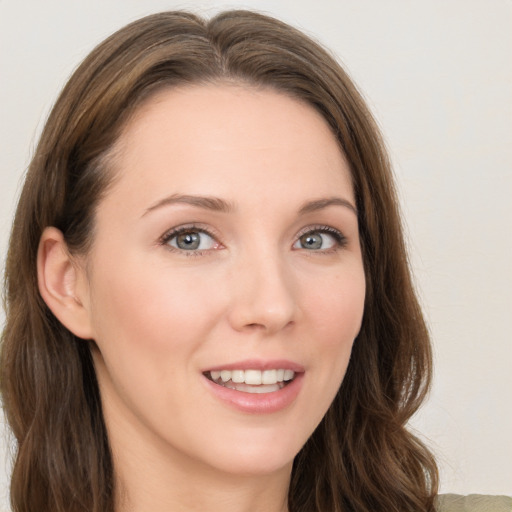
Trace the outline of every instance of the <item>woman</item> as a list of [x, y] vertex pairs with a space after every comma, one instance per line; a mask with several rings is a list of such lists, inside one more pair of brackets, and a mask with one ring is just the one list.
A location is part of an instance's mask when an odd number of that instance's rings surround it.
[[97, 47], [71, 77], [51, 113], [28, 172], [14, 222], [6, 270], [7, 306], [1, 365], [4, 407], [18, 444], [10, 495], [15, 511], [235, 510], [296, 511], [433, 511], [438, 472], [430, 452], [404, 427], [425, 396], [430, 381], [431, 355], [427, 331], [411, 284], [389, 164], [377, 129], [355, 86], [325, 50], [296, 30], [269, 17], [243, 11], [225, 12], [208, 21], [183, 12], [155, 14], [125, 27]]

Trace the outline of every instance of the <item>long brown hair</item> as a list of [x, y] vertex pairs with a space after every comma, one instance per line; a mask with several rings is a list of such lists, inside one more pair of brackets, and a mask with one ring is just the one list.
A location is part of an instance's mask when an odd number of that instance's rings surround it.
[[437, 471], [434, 459], [422, 443], [406, 429], [406, 423], [425, 397], [431, 379], [431, 352], [428, 334], [412, 285], [390, 167], [379, 132], [363, 100], [346, 73], [325, 50], [302, 33], [273, 18], [245, 11], [224, 12], [208, 21], [183, 11], [150, 15], [123, 28], [95, 48], [69, 80], [51, 112], [26, 177], [12, 229], [5, 278], [6, 325], [2, 336], [1, 387], [6, 415], [18, 444], [11, 482], [11, 501], [14, 512], [112, 512], [114, 508], [114, 470], [101, 408], [101, 402], [88, 342], [75, 337], [57, 321], [42, 299], [37, 288], [36, 255], [43, 228], [53, 225], [62, 231], [71, 253], [86, 253], [94, 234], [94, 212], [113, 177], [109, 171], [109, 153], [124, 126], [144, 100], [163, 88], [180, 85], [228, 81], [279, 90], [316, 108], [329, 123], [350, 165], [356, 197], [367, 288], [363, 322], [344, 381], [324, 419], [295, 459], [289, 493], [290, 512], [356, 512], [432, 511], [437, 490]]

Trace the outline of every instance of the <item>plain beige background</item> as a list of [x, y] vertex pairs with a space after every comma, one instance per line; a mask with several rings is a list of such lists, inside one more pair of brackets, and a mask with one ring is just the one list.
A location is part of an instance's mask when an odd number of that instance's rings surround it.
[[[333, 50], [363, 91], [383, 130], [395, 167], [406, 225], [413, 269], [432, 333], [436, 360], [435, 383], [431, 398], [412, 424], [424, 437], [439, 457], [443, 492], [512, 494], [512, 265], [512, 2], [508, 0], [435, 0], [412, 2], [405, 0], [249, 0], [245, 2], [137, 0], [44, 0], [0, 0], [0, 252], [3, 264], [10, 224], [22, 178], [46, 115], [67, 77], [93, 46], [116, 29], [142, 15], [166, 9], [183, 8], [210, 15], [224, 8], [244, 6], [272, 14], [305, 30]], [[0, 452], [0, 508], [7, 500], [9, 437], [6, 431]]]

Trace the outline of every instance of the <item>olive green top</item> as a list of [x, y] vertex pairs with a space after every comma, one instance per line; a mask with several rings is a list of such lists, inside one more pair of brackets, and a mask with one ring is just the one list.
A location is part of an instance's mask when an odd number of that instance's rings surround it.
[[443, 494], [438, 497], [438, 508], [439, 512], [512, 512], [512, 497], [497, 495], [483, 495], [473, 494], [469, 495]]

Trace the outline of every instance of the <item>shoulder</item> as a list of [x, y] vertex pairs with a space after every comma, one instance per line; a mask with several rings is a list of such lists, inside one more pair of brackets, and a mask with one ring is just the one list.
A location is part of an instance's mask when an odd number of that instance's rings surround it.
[[512, 497], [496, 495], [483, 495], [473, 494], [469, 495], [443, 494], [438, 497], [438, 512], [512, 512]]

